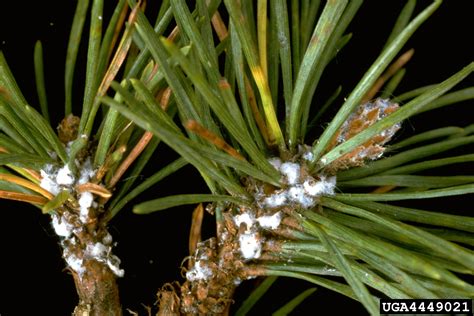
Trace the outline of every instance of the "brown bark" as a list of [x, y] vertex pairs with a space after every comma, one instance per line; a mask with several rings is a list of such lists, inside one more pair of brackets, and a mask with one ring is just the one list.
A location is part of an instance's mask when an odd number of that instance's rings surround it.
[[99, 211], [96, 209], [90, 208], [89, 219], [88, 223], [83, 223], [79, 218], [77, 210], [65, 204], [59, 211], [57, 216], [62, 220], [72, 226], [72, 234], [61, 241], [63, 252], [63, 256], [73, 277], [79, 298], [79, 302], [73, 313], [74, 316], [122, 316], [122, 311], [119, 296], [119, 292], [116, 280], [116, 274], [117, 270], [113, 271], [110, 267], [117, 269], [120, 261], [117, 257], [112, 254], [112, 237], [108, 232], [105, 224], [97, 224], [100, 222]]
[[122, 315], [122, 311], [119, 298], [119, 293], [116, 281], [116, 277], [114, 274], [104, 263], [93, 260], [87, 260], [84, 264], [85, 272], [80, 275], [73, 271], [74, 280], [79, 298], [79, 303], [75, 309], [73, 315], [76, 316]]
[[181, 285], [176, 283], [175, 286], [166, 286], [158, 292], [159, 306], [158, 316], [165, 315], [169, 316], [188, 315], [227, 315], [234, 291], [238, 284], [237, 280], [240, 280], [238, 270], [234, 263], [241, 262], [232, 258], [223, 263], [219, 266], [217, 261], [223, 257], [216, 254], [216, 249], [212, 244], [214, 239], [210, 239], [203, 243], [200, 243], [197, 253], [202, 251], [209, 255], [209, 259], [199, 261], [212, 271], [212, 276], [208, 279], [203, 279], [187, 280]]
[[[248, 263], [242, 258], [239, 243], [240, 231], [246, 227], [237, 227], [233, 219], [232, 210], [223, 213], [223, 221], [218, 226], [217, 238], [211, 238], [202, 242], [198, 243], [196, 250], [191, 259], [191, 267], [186, 274], [186, 280], [182, 283], [167, 284], [158, 293], [158, 311], [157, 316], [205, 315], [224, 316], [228, 315], [235, 291], [238, 285], [243, 281], [255, 275], [248, 273], [246, 267]], [[258, 234], [264, 243], [266, 238], [271, 239], [271, 232], [264, 238], [263, 231]]]
[[244, 277], [239, 273], [240, 269], [243, 265], [238, 249], [238, 242], [236, 243], [238, 229], [234, 224], [229, 216], [226, 216], [226, 233], [224, 239], [221, 233], [219, 241], [214, 238], [198, 243], [197, 248], [192, 258], [192, 262], [199, 265], [204, 269], [209, 272], [209, 276], [205, 278], [188, 276], [186, 280], [181, 284], [175, 283], [164, 286], [158, 293], [159, 310], [156, 316], [203, 315], [227, 315], [235, 289]]

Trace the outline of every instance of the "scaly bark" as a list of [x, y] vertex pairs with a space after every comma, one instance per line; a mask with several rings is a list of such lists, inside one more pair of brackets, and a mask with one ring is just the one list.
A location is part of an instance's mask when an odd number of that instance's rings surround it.
[[122, 315], [118, 288], [116, 282], [116, 277], [112, 271], [107, 266], [100, 262], [93, 260], [87, 260], [84, 264], [86, 270], [81, 277], [77, 273], [73, 272], [74, 281], [79, 298], [79, 302], [72, 315], [78, 316], [113, 315]]
[[119, 296], [119, 292], [116, 281], [117, 275], [123, 274], [123, 271], [118, 268], [120, 260], [111, 253], [112, 245], [112, 237], [108, 232], [105, 225], [101, 224], [97, 216], [99, 212], [91, 207], [88, 220], [85, 224], [79, 217], [77, 211], [68, 207], [62, 207], [52, 216], [56, 216], [56, 221], [60, 220], [65, 222], [61, 223], [67, 226], [71, 233], [62, 240], [63, 256], [73, 276], [76, 288], [79, 298], [79, 302], [72, 315], [79, 316], [83, 316], [122, 315], [122, 311]]

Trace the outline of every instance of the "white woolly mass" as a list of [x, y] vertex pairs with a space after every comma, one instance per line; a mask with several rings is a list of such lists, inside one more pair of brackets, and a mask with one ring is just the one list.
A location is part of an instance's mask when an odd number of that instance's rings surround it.
[[315, 159], [315, 157], [312, 151], [312, 147], [307, 145], [298, 145], [298, 153], [304, 161], [313, 162]]
[[288, 184], [293, 185], [298, 183], [300, 178], [300, 165], [296, 163], [288, 162], [286, 162], [281, 164], [280, 169], [281, 173], [286, 177]]
[[[321, 174], [319, 182], [310, 175], [301, 176], [301, 167], [298, 163], [288, 162], [281, 163], [279, 170], [284, 177], [284, 182], [289, 186], [284, 189], [279, 190], [270, 195], [263, 198], [263, 207], [272, 208], [276, 208], [288, 205], [295, 204], [299, 205], [304, 208], [310, 208], [314, 206], [317, 200], [316, 197], [324, 195], [333, 195], [336, 183], [336, 177], [327, 177]], [[308, 160], [313, 159], [310, 151], [306, 151], [303, 156], [307, 155]], [[280, 158], [270, 158], [269, 161], [278, 161]], [[303, 152], [303, 148], [300, 148], [300, 152]]]
[[321, 176], [320, 181], [308, 180], [306, 180], [303, 184], [306, 193], [312, 196], [329, 195], [333, 195], [336, 182], [336, 177], [331, 177], [327, 178], [323, 176]]
[[241, 234], [239, 237], [240, 250], [242, 255], [244, 259], [256, 259], [260, 257], [262, 249], [261, 241], [257, 238], [255, 233], [251, 233], [253, 234]]
[[59, 170], [56, 177], [56, 183], [59, 185], [63, 185], [68, 186], [73, 184], [75, 180], [73, 175], [67, 164], [60, 169]]
[[[107, 246], [99, 242], [93, 244], [89, 244], [86, 246], [86, 250], [84, 254], [85, 257], [91, 259], [101, 262], [106, 263], [111, 270], [116, 276], [120, 277], [124, 277], [124, 270], [119, 268], [121, 261], [119, 258], [111, 253], [111, 246]], [[103, 238], [105, 240], [107, 236]]]
[[[124, 270], [119, 267], [121, 262], [119, 258], [111, 253], [112, 236], [108, 234], [102, 239], [103, 243], [99, 242], [86, 244], [84, 255], [85, 259], [93, 260], [107, 264], [107, 265], [116, 276], [120, 277], [124, 277]], [[71, 224], [67, 223], [65, 219], [61, 218], [62, 222], [58, 223], [58, 216], [54, 215], [52, 217], [53, 228], [54, 227], [57, 235], [67, 238], [72, 244], [76, 243], [75, 237], [71, 237], [73, 227]], [[83, 266], [83, 259], [80, 259], [75, 255], [71, 253], [65, 248], [64, 254], [64, 258], [71, 269], [78, 273], [80, 277], [85, 270]]]
[[238, 228], [243, 223], [247, 224], [246, 225], [246, 233], [249, 233], [251, 228], [254, 224], [255, 223], [255, 219], [252, 214], [246, 213], [242, 213], [244, 214], [241, 214], [234, 216], [234, 222]]
[[96, 172], [93, 168], [90, 157], [87, 157], [87, 158], [84, 162], [81, 167], [80, 174], [79, 178], [77, 182], [79, 184], [84, 184], [89, 182], [91, 178], [93, 178], [94, 177]]
[[311, 196], [307, 195], [305, 190], [303, 186], [299, 185], [292, 187], [288, 190], [288, 195], [290, 200], [297, 204], [301, 205], [305, 208], [309, 208], [313, 206], [314, 204], [314, 200]]
[[282, 217], [280, 211], [272, 215], [264, 215], [257, 218], [256, 219], [253, 215], [247, 212], [234, 216], [233, 220], [237, 227], [241, 227], [239, 226], [243, 223], [247, 224], [246, 225], [246, 230], [243, 232], [246, 234], [251, 234], [253, 230], [255, 223], [258, 222], [261, 228], [275, 229], [279, 226]]
[[57, 235], [59, 236], [68, 238], [72, 234], [73, 226], [67, 222], [65, 218], [57, 216], [58, 215], [52, 215], [52, 225]]
[[70, 191], [73, 185], [78, 184], [84, 184], [91, 181], [90, 180], [94, 177], [96, 172], [93, 168], [90, 156], [80, 166], [76, 160], [76, 165], [79, 167], [80, 171], [79, 177], [76, 182], [75, 177], [67, 164], [59, 169], [50, 164], [45, 165], [41, 171], [40, 169], [41, 179], [40, 186], [54, 195], [57, 195], [61, 190], [66, 189]]
[[61, 168], [59, 170], [48, 164], [44, 168], [40, 170], [41, 179], [40, 186], [54, 195], [56, 195], [60, 192], [66, 187], [69, 191], [69, 186], [74, 185], [75, 179], [68, 165], [65, 165]]
[[61, 189], [54, 179], [55, 178], [54, 174], [51, 174], [52, 170], [47, 165], [44, 170], [40, 170], [41, 179], [40, 186], [44, 189], [50, 192], [51, 194], [56, 195], [61, 191]]
[[117, 256], [113, 255], [109, 255], [109, 256], [107, 259], [107, 264], [108, 266], [117, 277], [123, 277], [125, 272], [124, 271], [124, 270], [119, 268], [121, 261]]
[[87, 223], [89, 218], [89, 209], [92, 205], [93, 201], [93, 194], [90, 192], [84, 192], [82, 193], [81, 193], [79, 198], [80, 214], [80, 219], [82, 223]]
[[303, 159], [307, 161], [312, 162], [314, 161], [314, 154], [310, 151], [306, 151], [308, 152], [305, 152], [302, 156]]
[[[83, 184], [89, 182], [91, 178], [95, 176], [90, 157], [89, 157], [80, 165], [76, 162], [81, 171], [78, 181], [76, 181], [75, 177], [67, 164], [60, 168], [50, 164], [45, 165], [41, 171], [40, 169], [41, 179], [40, 186], [54, 195], [58, 194], [63, 190], [72, 191], [75, 184]], [[87, 223], [89, 218], [89, 208], [95, 204], [93, 195], [89, 192], [84, 192], [78, 195], [78, 201], [80, 208], [79, 217], [82, 223]], [[72, 233], [72, 225], [68, 223], [63, 217], [60, 222], [60, 219], [53, 215], [52, 223], [58, 236], [65, 237], [69, 237]], [[70, 150], [71, 141], [66, 148], [66, 150]]]
[[282, 206], [286, 204], [287, 200], [287, 193], [286, 191], [282, 191], [271, 195], [269, 196], [264, 199], [264, 203], [267, 207], [274, 208]]
[[73, 254], [65, 254], [64, 258], [70, 268], [73, 270], [81, 277], [81, 275], [85, 272], [85, 268], [83, 265], [83, 259], [81, 259], [77, 257]]
[[280, 212], [278, 212], [272, 215], [262, 216], [256, 219], [262, 228], [272, 229], [276, 229], [280, 225], [282, 217]]
[[276, 157], [273, 157], [268, 160], [271, 165], [276, 169], [279, 170], [281, 166], [282, 162], [280, 158]]
[[[243, 258], [247, 260], [256, 259], [260, 257], [262, 250], [262, 240], [257, 236], [259, 227], [266, 229], [276, 229], [280, 225], [282, 217], [281, 212], [278, 212], [272, 215], [264, 215], [257, 218], [252, 214], [247, 212], [234, 216], [233, 220], [238, 228], [241, 224], [245, 223], [246, 227], [245, 231], [240, 233], [239, 240], [240, 251]], [[254, 225], [258, 222], [259, 225]]]
[[213, 275], [212, 270], [202, 261], [196, 261], [193, 268], [186, 273], [186, 277], [188, 281], [205, 280], [206, 280], [210, 279]]
[[99, 242], [96, 243], [92, 245], [91, 244], [87, 245], [86, 250], [86, 254], [91, 257], [97, 260], [98, 261], [102, 261], [106, 257], [108, 252], [110, 251], [110, 247], [106, 247], [106, 246]]
[[105, 245], [109, 245], [112, 244], [113, 239], [112, 238], [111, 234], [110, 233], [106, 233], [108, 234], [102, 239], [102, 241]]
[[[74, 185], [79, 185], [87, 183], [96, 175], [92, 165], [91, 158], [87, 157], [81, 164], [76, 160], [76, 164], [80, 171], [77, 181], [74, 175], [67, 164], [58, 169], [58, 168], [48, 164], [40, 171], [42, 179], [41, 178], [40, 186], [54, 195], [57, 195], [62, 190], [72, 191]], [[83, 264], [83, 260], [94, 260], [106, 264], [117, 277], [124, 277], [124, 270], [119, 268], [120, 263], [120, 259], [111, 253], [112, 245], [112, 236], [108, 234], [102, 238], [102, 242], [90, 243], [86, 245], [83, 258], [79, 258], [74, 254], [69, 252], [67, 247], [65, 247], [63, 256], [69, 267], [81, 276], [86, 270]], [[57, 236], [64, 237], [72, 244], [76, 244], [76, 240], [73, 235], [72, 237], [74, 226], [63, 217], [52, 214], [52, 224]], [[89, 219], [89, 208], [98, 206], [94, 201], [94, 195], [90, 192], [83, 192], [78, 195], [78, 203], [80, 208], [79, 217], [80, 221], [85, 225]], [[68, 143], [65, 149], [69, 156], [73, 142]], [[87, 135], [81, 135], [82, 138], [87, 138]]]

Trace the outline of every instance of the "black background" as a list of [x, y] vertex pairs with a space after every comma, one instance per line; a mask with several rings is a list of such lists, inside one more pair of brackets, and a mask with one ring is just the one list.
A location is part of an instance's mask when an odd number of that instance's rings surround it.
[[[41, 214], [39, 210], [24, 204], [1, 201], [0, 206], [0, 315], [69, 315], [77, 301], [72, 279], [64, 269], [57, 240], [50, 226], [48, 217]], [[154, 303], [156, 290], [165, 283], [179, 278], [179, 266], [186, 255], [188, 231], [192, 207], [175, 208], [148, 216], [132, 215], [128, 206], [111, 222], [110, 230], [118, 244], [114, 252], [121, 258], [126, 274], [119, 282], [123, 307], [144, 313], [141, 303], [149, 305]], [[38, 104], [34, 85], [33, 48], [36, 40], [41, 40], [44, 48], [47, 93], [55, 124], [63, 116], [63, 74], [68, 35], [76, 1], [3, 1], [0, 7], [0, 46], [27, 100], [34, 106]], [[415, 48], [415, 54], [408, 67], [407, 75], [397, 91], [402, 92], [424, 85], [440, 82], [473, 60], [474, 55], [472, 1], [460, 1], [446, 1], [436, 13], [419, 29], [406, 46]], [[347, 47], [339, 53], [323, 77], [316, 100], [321, 101], [332, 92], [339, 82], [343, 83], [343, 93], [347, 94], [378, 55], [404, 1], [378, 1], [372, 0], [363, 5], [349, 29], [354, 35]], [[458, 106], [434, 111], [406, 122], [398, 137], [402, 138], [435, 126], [464, 126], [474, 121], [467, 101]], [[365, 314], [364, 309], [356, 302], [321, 288], [294, 313], [300, 315], [338, 313]], [[146, 193], [138, 201], [168, 194], [205, 192], [205, 187], [192, 167], [187, 167]], [[306, 282], [281, 280], [273, 286], [269, 295], [262, 300], [256, 308], [255, 314], [263, 315], [273, 310], [309, 286]], [[85, 67], [84, 46], [79, 58], [75, 89], [79, 97], [83, 86], [80, 82]], [[158, 166], [173, 158], [174, 154], [163, 146], [152, 164]], [[467, 197], [449, 200], [458, 210], [469, 209]], [[236, 297], [238, 301], [253, 284], [247, 281], [238, 292]], [[418, 12], [432, 1], [419, 1], [417, 8]], [[473, 75], [459, 86], [473, 86]], [[430, 208], [442, 208], [446, 206], [430, 200]], [[110, 11], [114, 1], [106, 1], [106, 11]], [[207, 227], [212, 228], [212, 221], [208, 219]], [[149, 7], [157, 6], [150, 2]]]

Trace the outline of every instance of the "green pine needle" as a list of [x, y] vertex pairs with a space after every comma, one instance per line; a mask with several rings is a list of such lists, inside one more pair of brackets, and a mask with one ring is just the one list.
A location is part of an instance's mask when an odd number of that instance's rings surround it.
[[196, 204], [206, 202], [227, 202], [234, 203], [242, 205], [246, 205], [247, 203], [245, 200], [224, 195], [202, 194], [190, 194], [184, 195], [169, 196], [152, 200], [135, 205], [132, 212], [139, 214], [147, 214], [153, 212], [168, 209], [180, 205]]
[[[323, 152], [337, 130], [359, 103], [371, 87], [400, 50], [409, 38], [415, 31], [440, 5], [442, 1], [435, 1], [416, 17], [389, 45], [374, 62], [354, 89], [324, 132], [321, 136], [317, 144], [313, 149], [313, 153], [316, 158], [313, 167], [318, 162]], [[333, 158], [329, 155], [327, 162], [329, 162], [329, 158]], [[468, 68], [465, 72], [471, 71]], [[348, 147], [346, 144], [344, 147]]]
[[[83, 216], [79, 199], [83, 191], [93, 193], [100, 212], [98, 227], [103, 227], [141, 194], [153, 194], [150, 189], [188, 164], [196, 168], [210, 193], [181, 195], [178, 186], [172, 196], [157, 196], [133, 205], [133, 213], [142, 214], [201, 203], [214, 203], [217, 228], [215, 259], [228, 278], [232, 294], [239, 281], [256, 276], [267, 277], [243, 302], [235, 315], [248, 314], [279, 276], [301, 279], [357, 300], [373, 315], [378, 314], [378, 297], [401, 298], [474, 297], [474, 288], [467, 280], [474, 270], [474, 217], [457, 215], [455, 205], [443, 211], [432, 211], [428, 206], [408, 207], [413, 200], [438, 199], [474, 194], [474, 175], [469, 172], [450, 173], [450, 168], [473, 164], [474, 123], [465, 127], [439, 126], [390, 144], [385, 132], [416, 115], [474, 99], [474, 86], [450, 91], [474, 72], [474, 61], [442, 82], [398, 94], [410, 72], [409, 64], [398, 68], [389, 76], [384, 73], [418, 28], [438, 9], [442, 0], [435, 0], [416, 15], [416, 0], [406, 1], [379, 55], [352, 89], [343, 79], [327, 94], [320, 91], [337, 53], [358, 36], [349, 29], [363, 1], [250, 1], [163, 1], [156, 15], [143, 12], [141, 2], [118, 0], [110, 16], [104, 16], [104, 0], [79, 0], [72, 24], [65, 65], [65, 118], [58, 130], [51, 123], [46, 92], [42, 42], [37, 41], [33, 58], [39, 104], [28, 103], [0, 51], [0, 175], [0, 197], [31, 203], [56, 217], [65, 207]], [[96, 175], [77, 182], [55, 195], [44, 190], [47, 171], [67, 167], [78, 180], [90, 161]], [[78, 104], [72, 99], [76, 59], [85, 45], [87, 53], [84, 90]], [[380, 107], [370, 114], [380, 117], [361, 129], [355, 125], [368, 123], [359, 111], [373, 111], [376, 102], [363, 103], [374, 95], [400, 105], [387, 110]], [[286, 315], [311, 296], [315, 287], [288, 299], [273, 315]], [[161, 141], [179, 155], [167, 166], [155, 166], [153, 158], [161, 152]], [[247, 259], [241, 237], [254, 237], [258, 255]], [[198, 243], [192, 269], [205, 269], [208, 259], [197, 257], [206, 243]], [[211, 280], [192, 280], [187, 276], [187, 286], [210, 290]], [[87, 19], [89, 27], [86, 45], [80, 43]], [[275, 228], [263, 225], [268, 218], [281, 220]], [[297, 165], [294, 182], [284, 168]], [[327, 123], [321, 120], [337, 106], [336, 115]], [[317, 139], [309, 139], [320, 126], [327, 126]], [[243, 227], [236, 216], [247, 214], [250, 218]], [[380, 91], [371, 94], [382, 78], [385, 82]], [[322, 193], [309, 194], [307, 185], [316, 190]], [[154, 24], [147, 19], [150, 15], [158, 16]], [[307, 203], [298, 202], [297, 195], [303, 195]], [[199, 234], [193, 230], [192, 239], [199, 239]], [[231, 302], [231, 296], [220, 299]]]
[[287, 303], [272, 314], [272, 316], [282, 316], [290, 314], [294, 309], [310, 296], [318, 289], [316, 288], [311, 288], [302, 292], [295, 297]]

